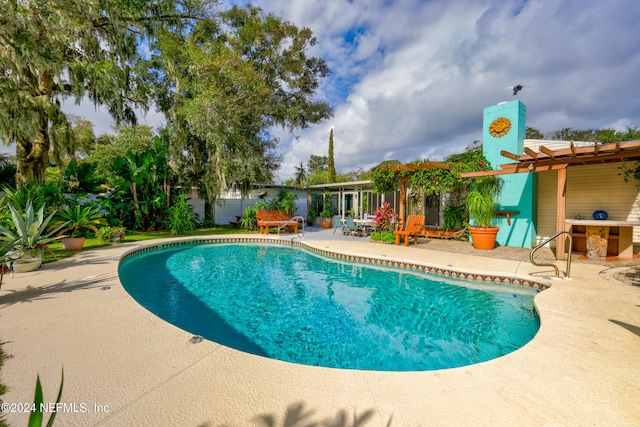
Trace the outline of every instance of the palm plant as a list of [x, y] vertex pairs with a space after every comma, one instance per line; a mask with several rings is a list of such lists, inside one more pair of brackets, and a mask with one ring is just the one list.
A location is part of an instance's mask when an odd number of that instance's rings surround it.
[[16, 242], [15, 248], [20, 252], [21, 256], [28, 252], [32, 256], [36, 255], [34, 251], [38, 250], [48, 243], [62, 237], [53, 236], [68, 224], [65, 221], [58, 224], [52, 229], [47, 231], [49, 223], [56, 213], [53, 212], [45, 218], [44, 213], [45, 207], [42, 205], [35, 216], [32, 202], [27, 200], [26, 207], [25, 217], [10, 204], [8, 206], [11, 212], [16, 231], [0, 225], [0, 240]]
[[58, 220], [55, 224], [60, 235], [68, 234], [72, 237], [86, 237], [86, 232], [91, 231], [96, 232], [100, 226], [104, 225], [107, 223], [96, 207], [75, 205], [64, 210], [58, 213]]

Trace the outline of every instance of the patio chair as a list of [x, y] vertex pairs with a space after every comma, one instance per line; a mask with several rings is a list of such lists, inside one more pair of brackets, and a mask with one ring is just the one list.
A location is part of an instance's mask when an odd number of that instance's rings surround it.
[[353, 219], [354, 218], [348, 217], [345, 218], [345, 223], [343, 226], [343, 235], [351, 235], [353, 236], [359, 233], [359, 230]]
[[341, 215], [334, 215], [334, 229], [333, 233], [335, 236], [335, 232], [339, 229], [343, 230], [343, 224]]
[[400, 237], [404, 235], [404, 242], [405, 246], [409, 246], [409, 239], [411, 236], [414, 240], [414, 244], [417, 245], [419, 236], [422, 232], [425, 216], [423, 215], [409, 215], [407, 218], [406, 223], [403, 229], [398, 229], [394, 231], [396, 238], [396, 245], [400, 245]]

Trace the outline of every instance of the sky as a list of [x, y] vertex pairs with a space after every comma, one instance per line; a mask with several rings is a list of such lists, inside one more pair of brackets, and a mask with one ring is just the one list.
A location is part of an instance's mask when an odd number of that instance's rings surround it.
[[[255, 0], [251, 3], [300, 27], [310, 27], [318, 42], [307, 54], [325, 58], [332, 73], [321, 82], [317, 97], [333, 106], [334, 117], [292, 135], [282, 130], [275, 130], [283, 160], [276, 182], [293, 177], [295, 166], [308, 163], [310, 155], [327, 155], [330, 128], [334, 131], [335, 164], [338, 172], [372, 168], [383, 160], [396, 159], [406, 163], [416, 159], [441, 160], [451, 154], [461, 152], [482, 138], [483, 108], [518, 98], [527, 108], [527, 125], [548, 133], [566, 127], [577, 129], [625, 128], [640, 125], [640, 5], [637, 0], [430, 0]], [[93, 121], [97, 135], [111, 131], [111, 121], [105, 113], [83, 103], [79, 106], [65, 104], [65, 110]], [[162, 116], [152, 111], [139, 120], [155, 126], [162, 125]], [[509, 88], [517, 84], [525, 85], [515, 97]]]

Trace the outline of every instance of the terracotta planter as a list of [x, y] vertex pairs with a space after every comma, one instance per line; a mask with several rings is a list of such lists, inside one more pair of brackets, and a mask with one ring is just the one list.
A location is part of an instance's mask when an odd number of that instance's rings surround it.
[[323, 221], [322, 222], [322, 228], [330, 228], [331, 226], [331, 225], [330, 221], [325, 221], [327, 220]]
[[76, 238], [67, 237], [62, 239], [62, 245], [64, 250], [70, 250], [75, 251], [80, 250], [84, 247], [83, 246], [85, 239], [84, 237]]
[[477, 249], [484, 250], [490, 250], [495, 248], [496, 238], [499, 228], [500, 227], [489, 227], [485, 228], [481, 227], [469, 227], [469, 231], [471, 235], [473, 247]]

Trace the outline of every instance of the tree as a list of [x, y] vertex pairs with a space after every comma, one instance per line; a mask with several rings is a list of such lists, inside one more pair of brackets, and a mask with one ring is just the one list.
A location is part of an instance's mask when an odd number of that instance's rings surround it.
[[526, 128], [525, 138], [528, 139], [544, 139], [544, 134], [539, 130], [535, 128], [528, 126]]
[[323, 156], [311, 155], [309, 160], [307, 164], [307, 168], [310, 174], [313, 174], [319, 171], [328, 171], [328, 156]]
[[93, 126], [92, 122], [81, 117], [70, 114], [69, 118], [72, 125], [72, 129], [75, 145], [72, 155], [76, 154], [83, 158], [91, 154], [92, 151], [96, 144], [96, 138], [93, 130]]
[[[116, 158], [112, 166], [114, 173], [112, 179], [114, 190], [108, 202], [112, 205], [117, 204], [116, 209], [111, 209], [120, 215], [119, 219], [127, 228], [148, 230], [166, 227], [164, 215], [166, 211], [168, 195], [167, 186], [171, 178], [171, 172], [168, 166], [168, 142], [159, 137], [155, 137], [151, 146], [146, 147], [143, 151], [135, 153], [130, 150], [123, 156]], [[110, 216], [115, 216], [113, 211]]]
[[161, 2], [99, 2], [95, 0], [0, 1], [0, 138], [5, 145], [15, 143], [18, 164], [17, 179], [21, 181], [31, 179], [42, 180], [49, 160], [49, 150], [53, 147], [53, 158], [57, 161], [65, 155], [74, 155], [73, 134], [68, 120], [60, 107], [60, 99], [71, 98], [78, 102], [86, 97], [98, 105], [105, 105], [117, 122], [135, 123], [134, 105], [144, 105], [148, 98], [148, 87], [140, 82], [145, 72], [139, 69], [141, 55], [140, 44], [153, 40], [159, 31], [180, 31], [208, 14], [212, 0], [169, 0]]
[[336, 180], [336, 174], [334, 158], [334, 150], [333, 133], [333, 129], [331, 129], [329, 138], [328, 157], [328, 183], [334, 183]]
[[124, 158], [129, 151], [135, 154], [139, 154], [145, 151], [149, 147], [155, 146], [153, 130], [150, 126], [144, 125], [138, 125], [133, 127], [127, 127], [121, 126], [116, 128], [117, 135], [113, 136], [109, 135], [104, 135], [99, 139], [99, 143], [94, 147], [90, 155], [85, 160], [88, 162], [96, 163], [95, 175], [110, 186], [113, 186], [118, 178], [114, 165], [118, 158]]
[[174, 156], [181, 159], [184, 175], [198, 184], [209, 208], [205, 212], [211, 215], [213, 203], [221, 190], [238, 183], [242, 189], [254, 179], [271, 180], [280, 160], [274, 150], [278, 141], [272, 138], [267, 130], [278, 124], [291, 130], [307, 127], [322, 120], [332, 114], [329, 105], [313, 99], [320, 78], [326, 76], [327, 68], [323, 60], [307, 56], [305, 51], [316, 43], [309, 28], [300, 29], [272, 15], [264, 15], [260, 9], [249, 6], [245, 9], [234, 7], [228, 11], [220, 14], [220, 25], [207, 21], [199, 22], [188, 37], [165, 33], [159, 40], [158, 49], [163, 55], [153, 58], [157, 67], [156, 77], [167, 77], [168, 84], [160, 97], [160, 104], [169, 116]]
[[296, 171], [295, 177], [293, 182], [295, 186], [299, 188], [303, 186], [307, 177], [306, 172], [304, 166], [302, 162], [300, 162], [300, 165], [295, 167]]

